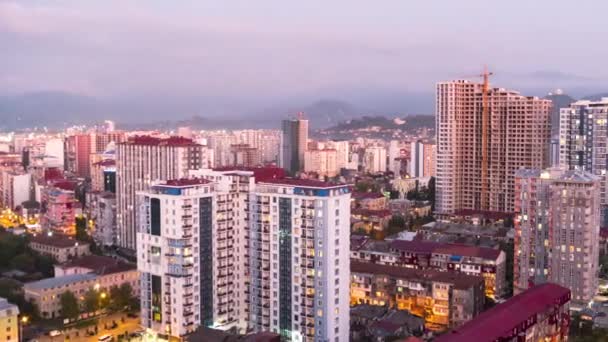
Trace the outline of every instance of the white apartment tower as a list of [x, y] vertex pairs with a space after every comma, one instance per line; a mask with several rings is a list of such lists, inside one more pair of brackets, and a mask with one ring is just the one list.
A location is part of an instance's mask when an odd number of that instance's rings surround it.
[[136, 210], [135, 206], [136, 192], [147, 190], [149, 186], [161, 180], [176, 179], [187, 177], [189, 170], [207, 167], [207, 163], [204, 147], [195, 143], [191, 140], [179, 137], [173, 137], [164, 139], [146, 136], [131, 137], [128, 141], [117, 144], [116, 172], [117, 190], [116, 188], [117, 202], [118, 246], [134, 250], [136, 246], [135, 236], [136, 232]]
[[363, 160], [363, 168], [365, 172], [372, 173], [381, 173], [386, 172], [387, 168], [387, 152], [385, 148], [381, 146], [370, 146], [365, 148]]
[[243, 170], [197, 170], [190, 172], [194, 178], [163, 182], [140, 194], [140, 230], [138, 234], [138, 266], [142, 276], [142, 325], [161, 333], [169, 332], [173, 336], [181, 336], [200, 324], [226, 330], [234, 327], [239, 331], [273, 331], [292, 341], [349, 341], [350, 222], [350, 191], [348, 185], [338, 185], [315, 181], [284, 178], [270, 168]]
[[513, 212], [514, 173], [520, 168], [546, 168], [549, 162], [549, 140], [550, 136], [549, 117], [551, 101], [522, 95], [515, 91], [499, 88], [490, 88], [487, 82], [475, 83], [464, 80], [441, 82], [436, 85], [436, 120], [437, 142], [436, 171], [437, 184], [436, 209], [437, 213], [452, 213], [460, 209], [469, 209], [486, 211]]
[[567, 108], [560, 109], [559, 165], [572, 170], [582, 170], [592, 173], [600, 178], [601, 221], [603, 226], [608, 225], [608, 197], [606, 193], [608, 180], [606, 176], [608, 168], [608, 153], [606, 149], [606, 142], [608, 138], [608, 98], [603, 98], [599, 101], [581, 100], [573, 103]]
[[555, 168], [543, 171], [531, 169], [517, 170], [515, 182], [515, 230], [514, 287], [515, 293], [522, 292], [532, 285], [545, 282], [552, 282], [568, 288], [572, 291], [572, 301], [584, 306], [594, 297], [597, 287], [597, 279], [599, 244], [599, 178], [587, 172]]

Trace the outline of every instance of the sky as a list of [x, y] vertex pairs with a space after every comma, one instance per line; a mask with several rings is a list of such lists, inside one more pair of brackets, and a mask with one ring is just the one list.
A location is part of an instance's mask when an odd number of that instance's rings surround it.
[[0, 0], [0, 94], [16, 94], [40, 91], [62, 91], [101, 98], [165, 97], [174, 101], [189, 97], [210, 98], [219, 103], [267, 106], [296, 99], [333, 98], [363, 102], [377, 94], [383, 99], [401, 94], [433, 94], [436, 81], [477, 76], [486, 64], [495, 74], [492, 81], [496, 85], [542, 94], [554, 88], [577, 93], [608, 91], [607, 76], [608, 45], [604, 43], [608, 32], [604, 16], [608, 9], [608, 1], [524, 0], [499, 1], [475, 0], [381, 0], [286, 1], [282, 0], [174, 1], [146, 0], [62, 1]]

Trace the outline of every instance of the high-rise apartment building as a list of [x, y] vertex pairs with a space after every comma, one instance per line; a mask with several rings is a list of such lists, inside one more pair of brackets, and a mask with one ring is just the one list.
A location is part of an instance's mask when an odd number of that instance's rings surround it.
[[411, 142], [410, 157], [410, 177], [428, 177], [435, 176], [435, 163], [436, 145], [431, 143], [420, 141]]
[[73, 173], [79, 177], [88, 177], [90, 173], [90, 163], [89, 158], [92, 149], [91, 134], [76, 134], [67, 137], [65, 141], [65, 164], [66, 170]]
[[304, 169], [305, 172], [313, 172], [319, 175], [319, 177], [334, 177], [338, 174], [339, 170], [337, 166], [337, 151], [334, 149], [330, 149], [324, 148], [322, 149], [310, 149], [305, 152]]
[[365, 148], [363, 159], [363, 168], [365, 172], [372, 173], [381, 173], [386, 172], [387, 168], [387, 152], [385, 148], [381, 146], [370, 146]]
[[600, 177], [600, 199], [602, 207], [601, 214], [601, 221], [603, 226], [608, 224], [608, 198], [606, 194], [607, 188], [608, 153], [606, 149], [606, 142], [608, 138], [608, 98], [603, 98], [599, 101], [581, 100], [573, 103], [567, 108], [560, 109], [559, 165], [563, 167], [574, 170], [583, 170]]
[[520, 168], [544, 168], [548, 166], [550, 129], [549, 111], [551, 107], [551, 101], [534, 97], [520, 95], [518, 92], [501, 88], [490, 88], [487, 82], [475, 83], [464, 80], [439, 82], [436, 87], [436, 116], [437, 148], [436, 169], [437, 177], [436, 212], [448, 214], [460, 209], [506, 212], [512, 212], [514, 200], [513, 193], [515, 171]]
[[179, 137], [164, 138], [158, 138], [147, 136], [137, 136], [117, 145], [116, 172], [117, 214], [118, 234], [118, 246], [135, 250], [136, 217], [135, 198], [136, 192], [145, 190], [156, 181], [182, 178], [187, 177], [189, 170], [206, 167], [208, 162], [204, 151], [204, 147], [195, 143], [191, 140]]
[[145, 327], [178, 337], [201, 325], [225, 329], [235, 328], [242, 331], [270, 331], [279, 333], [291, 341], [349, 341], [349, 297], [350, 263], [349, 259], [350, 191], [348, 185], [338, 185], [315, 181], [284, 178], [280, 168], [196, 170], [190, 172], [195, 178], [162, 182], [139, 194], [138, 266], [142, 274], [142, 322]]
[[294, 174], [304, 169], [305, 150], [307, 150], [308, 136], [308, 121], [301, 118], [296, 119], [288, 119], [282, 121], [282, 133], [280, 166], [287, 170], [290, 174]]
[[557, 169], [539, 170], [523, 169], [517, 171], [515, 182], [515, 225], [514, 292], [518, 293], [535, 284], [546, 282], [557, 283], [572, 290], [572, 301], [580, 305], [588, 303], [594, 297], [597, 287], [599, 220], [600, 201], [599, 196], [599, 179], [586, 171]]

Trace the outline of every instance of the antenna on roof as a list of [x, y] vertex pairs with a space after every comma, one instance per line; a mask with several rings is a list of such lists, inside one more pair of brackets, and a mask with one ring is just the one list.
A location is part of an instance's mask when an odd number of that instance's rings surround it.
[[304, 117], [304, 112], [301, 111], [297, 113], [298, 120], [302, 120]]

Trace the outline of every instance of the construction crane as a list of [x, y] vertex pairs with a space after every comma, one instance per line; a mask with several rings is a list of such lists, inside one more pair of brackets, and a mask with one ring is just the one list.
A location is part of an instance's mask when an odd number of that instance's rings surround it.
[[489, 210], [488, 191], [488, 183], [489, 153], [490, 116], [489, 93], [489, 77], [493, 75], [493, 72], [489, 72], [487, 66], [484, 66], [484, 70], [482, 74], [475, 75], [467, 78], [480, 77], [483, 79], [482, 90], [482, 108], [481, 119], [482, 123], [481, 132], [482, 139], [481, 146], [481, 182], [480, 205], [481, 210]]

